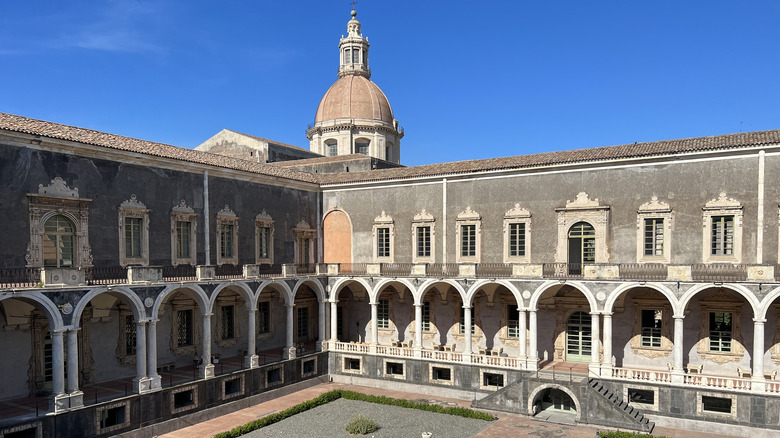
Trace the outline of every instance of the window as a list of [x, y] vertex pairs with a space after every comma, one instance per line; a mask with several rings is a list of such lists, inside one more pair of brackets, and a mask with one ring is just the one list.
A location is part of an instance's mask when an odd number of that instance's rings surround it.
[[664, 218], [652, 218], [650, 219], [645, 219], [644, 244], [644, 256], [663, 256], [664, 242]]
[[346, 48], [344, 51], [344, 64], [346, 64], [350, 63], [351, 57], [351, 50], [350, 48]]
[[295, 237], [295, 249], [294, 256], [297, 264], [309, 264], [314, 263], [315, 259], [314, 244], [314, 239], [316, 236], [316, 232], [305, 220], [301, 220], [293, 230]]
[[506, 305], [507, 315], [507, 338], [520, 338], [519, 317], [519, 312], [516, 305]]
[[68, 268], [73, 267], [87, 268], [92, 266], [92, 257], [89, 242], [88, 224], [90, 199], [79, 198], [78, 188], [70, 189], [62, 178], [56, 176], [47, 187], [40, 183], [37, 194], [28, 194], [30, 221], [30, 239], [25, 257], [28, 267]]
[[591, 200], [586, 192], [580, 192], [574, 201], [566, 201], [566, 207], [556, 209], [558, 226], [558, 244], [555, 256], [555, 263], [575, 264], [569, 267], [571, 276], [581, 274], [579, 265], [583, 263], [609, 263], [609, 252], [607, 246], [607, 238], [609, 227], [610, 207], [599, 204], [598, 198]]
[[271, 329], [271, 324], [270, 319], [271, 315], [270, 308], [270, 302], [266, 301], [262, 301], [258, 303], [258, 312], [257, 317], [258, 333], [264, 334], [265, 333], [270, 333]]
[[394, 252], [393, 245], [395, 229], [393, 219], [382, 210], [381, 215], [374, 219], [373, 229], [374, 251], [374, 262], [394, 263]]
[[731, 414], [732, 412], [733, 398], [728, 398], [707, 396], [701, 395], [701, 409], [703, 412], [707, 412]]
[[637, 219], [637, 261], [640, 263], [670, 263], [670, 256], [669, 245], [672, 228], [673, 216], [669, 204], [658, 200], [657, 196], [653, 196], [650, 201], [641, 205], [638, 210]]
[[379, 300], [377, 307], [378, 307], [377, 326], [380, 329], [390, 329], [389, 314], [389, 300]]
[[404, 364], [397, 362], [391, 362], [387, 361], [386, 364], [386, 375], [393, 376], [404, 376]]
[[177, 332], [176, 343], [177, 347], [191, 346], [194, 342], [193, 327], [193, 309], [177, 310]]
[[125, 315], [124, 318], [124, 333], [125, 331], [124, 350], [125, 356], [134, 356], [136, 353], [136, 326], [133, 315]]
[[355, 153], [359, 154], [368, 155], [369, 155], [369, 144], [371, 144], [367, 141], [356, 140], [355, 145]]
[[480, 230], [481, 216], [476, 212], [472, 211], [469, 205], [465, 211], [461, 212], [457, 217], [456, 221], [457, 229], [456, 237], [459, 244], [459, 248], [456, 259], [457, 263], [480, 263]]
[[504, 380], [505, 376], [503, 374], [483, 372], [482, 379], [482, 383], [481, 388], [489, 387], [498, 388], [504, 386]]
[[531, 216], [528, 210], [521, 208], [519, 204], [515, 204], [514, 208], [506, 212], [504, 216], [504, 263], [528, 263], [530, 260], [529, 247]]
[[709, 350], [712, 352], [731, 352], [732, 328], [732, 318], [733, 314], [729, 312], [709, 312]]
[[431, 301], [424, 301], [422, 308], [422, 331], [427, 332], [431, 331]]
[[725, 192], [721, 192], [719, 197], [708, 202], [703, 209], [703, 246], [702, 255], [704, 263], [716, 263], [720, 262], [735, 263], [741, 263], [742, 249], [742, 206], [738, 201], [727, 197]]
[[217, 265], [228, 264], [238, 264], [238, 223], [239, 219], [231, 209], [225, 204], [224, 208], [217, 213], [217, 244], [218, 248], [217, 255]]
[[434, 225], [435, 227], [434, 217], [423, 208], [420, 213], [414, 216], [412, 223], [412, 240], [414, 244], [413, 255], [413, 263], [432, 263], [435, 261], [434, 252]]
[[642, 325], [641, 344], [642, 347], [657, 348], [661, 348], [663, 318], [662, 320], [663, 313], [661, 310], [647, 309], [643, 309], [641, 312]]
[[431, 366], [431, 380], [436, 381], [451, 382], [452, 378], [452, 371], [450, 368], [436, 367]]
[[338, 154], [338, 144], [336, 140], [329, 140], [325, 142], [326, 156], [337, 156]]
[[262, 212], [255, 217], [256, 245], [256, 255], [255, 262], [258, 264], [264, 263], [269, 264], [273, 264], [274, 260], [273, 253], [273, 241], [274, 221], [268, 213], [264, 209]]
[[119, 208], [119, 252], [120, 265], [124, 266], [131, 265], [149, 266], [149, 211], [144, 204], [137, 200], [136, 195], [132, 194], [129, 200], [123, 202]]
[[298, 307], [297, 310], [297, 340], [300, 342], [304, 342], [309, 340], [309, 307]]
[[360, 63], [359, 57], [360, 55], [360, 50], [356, 48], [352, 50], [352, 62], [353, 64], [357, 64]]
[[344, 357], [343, 371], [353, 373], [361, 373], [362, 371], [360, 358], [348, 357]]
[[172, 264], [175, 266], [182, 264], [196, 265], [195, 251], [196, 245], [196, 215], [193, 209], [186, 205], [186, 203], [183, 199], [179, 204], [173, 207], [172, 212]]
[[226, 306], [220, 306], [221, 320], [221, 339], [231, 339], [235, 338], [235, 313], [234, 315], [235, 306], [231, 305]]

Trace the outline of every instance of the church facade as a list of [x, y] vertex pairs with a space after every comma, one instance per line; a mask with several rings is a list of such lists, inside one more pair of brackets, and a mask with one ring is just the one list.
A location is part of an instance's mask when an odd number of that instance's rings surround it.
[[756, 132], [400, 168], [400, 127], [383, 92], [369, 80], [368, 46], [354, 12], [341, 42], [339, 78], [323, 97], [308, 133], [311, 152], [226, 130], [194, 150], [0, 113], [0, 222], [6, 226], [0, 250], [0, 342], [1, 350], [0, 437], [45, 437], [64, 429], [90, 437], [132, 432], [137, 436], [153, 436], [196, 418], [215, 416], [285, 391], [330, 380], [474, 400], [473, 406], [544, 418], [545, 413], [562, 412], [575, 422], [648, 431], [656, 424], [727, 433], [771, 436], [780, 430], [780, 192], [780, 131]]

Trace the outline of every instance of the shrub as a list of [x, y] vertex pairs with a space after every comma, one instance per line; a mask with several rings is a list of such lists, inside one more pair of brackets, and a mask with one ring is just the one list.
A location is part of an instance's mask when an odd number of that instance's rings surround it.
[[598, 436], [602, 438], [666, 438], [664, 437], [657, 437], [650, 434], [639, 433], [624, 431], [604, 431], [606, 432], [599, 431]]
[[379, 424], [374, 420], [366, 417], [360, 414], [351, 419], [345, 426], [345, 430], [351, 435], [364, 435], [375, 431], [379, 429]]

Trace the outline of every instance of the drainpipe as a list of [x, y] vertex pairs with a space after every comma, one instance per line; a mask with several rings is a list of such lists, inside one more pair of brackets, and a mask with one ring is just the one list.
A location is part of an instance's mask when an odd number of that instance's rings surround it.
[[442, 181], [442, 203], [443, 201], [442, 210], [442, 263], [447, 264], [447, 180], [445, 177]]
[[204, 227], [205, 261], [204, 265], [210, 265], [210, 242], [209, 229], [210, 231], [209, 222], [209, 202], [208, 179], [208, 173], [207, 169], [204, 173], [204, 189], [203, 193], [204, 199]]
[[757, 225], [757, 237], [756, 260], [756, 264], [761, 265], [763, 262], [763, 246], [764, 224], [764, 190], [765, 168], [765, 151], [761, 150], [758, 155], [759, 160], [758, 173], [758, 187], [757, 194], [758, 198]]

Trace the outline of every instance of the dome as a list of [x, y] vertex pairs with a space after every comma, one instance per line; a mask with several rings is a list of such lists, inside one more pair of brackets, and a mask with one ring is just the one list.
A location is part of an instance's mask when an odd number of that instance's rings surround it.
[[388, 99], [378, 86], [365, 77], [357, 75], [347, 75], [337, 80], [326, 92], [320, 103], [315, 116], [315, 123], [331, 120], [347, 118], [376, 120], [392, 124], [394, 119]]

